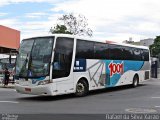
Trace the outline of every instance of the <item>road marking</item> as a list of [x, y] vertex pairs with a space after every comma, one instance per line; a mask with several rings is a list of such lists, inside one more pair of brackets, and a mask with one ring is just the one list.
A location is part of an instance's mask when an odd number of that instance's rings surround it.
[[137, 114], [142, 113], [154, 113], [158, 112], [154, 109], [150, 108], [129, 108], [124, 110], [127, 112], [134, 113], [139, 113]]
[[12, 101], [0, 101], [0, 103], [15, 103], [16, 104], [20, 102]]
[[153, 98], [160, 98], [160, 97], [150, 97]]
[[156, 106], [154, 107], [160, 108], [160, 106]]

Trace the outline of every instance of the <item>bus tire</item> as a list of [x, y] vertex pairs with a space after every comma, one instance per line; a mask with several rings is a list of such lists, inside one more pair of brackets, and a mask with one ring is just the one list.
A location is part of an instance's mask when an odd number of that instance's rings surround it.
[[137, 87], [139, 84], [139, 78], [137, 74], [133, 77], [133, 80], [132, 87]]
[[87, 95], [89, 90], [88, 84], [87, 84], [86, 80], [82, 79], [79, 81], [78, 82], [76, 86], [76, 91], [75, 95], [78, 97], [82, 97]]

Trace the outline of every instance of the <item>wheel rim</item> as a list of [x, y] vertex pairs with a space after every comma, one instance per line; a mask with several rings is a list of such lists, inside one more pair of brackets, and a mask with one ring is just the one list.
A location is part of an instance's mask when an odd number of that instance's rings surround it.
[[84, 88], [85, 88], [83, 84], [82, 83], [78, 83], [77, 86], [77, 92], [80, 93], [84, 92]]

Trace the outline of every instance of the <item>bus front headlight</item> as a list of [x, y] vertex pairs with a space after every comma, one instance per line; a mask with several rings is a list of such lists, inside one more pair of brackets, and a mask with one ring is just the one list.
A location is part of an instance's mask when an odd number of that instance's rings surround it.
[[38, 85], [45, 85], [51, 83], [51, 81], [49, 80], [42, 80], [44, 81], [39, 81]]

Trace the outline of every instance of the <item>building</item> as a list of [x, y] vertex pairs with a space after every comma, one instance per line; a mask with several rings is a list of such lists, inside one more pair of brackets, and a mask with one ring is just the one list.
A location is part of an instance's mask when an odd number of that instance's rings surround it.
[[144, 46], [148, 46], [148, 47], [154, 43], [154, 39], [153, 38], [150, 38], [146, 39], [140, 40], [140, 45]]
[[4, 26], [0, 25], [0, 54], [7, 54], [14, 50], [17, 50], [19, 48], [20, 42], [20, 31]]
[[148, 46], [148, 47], [154, 43], [154, 39], [153, 38], [149, 38], [147, 39], [143, 39], [137, 42], [135, 42], [131, 40], [127, 40], [123, 41], [123, 43], [137, 45], [144, 46]]

